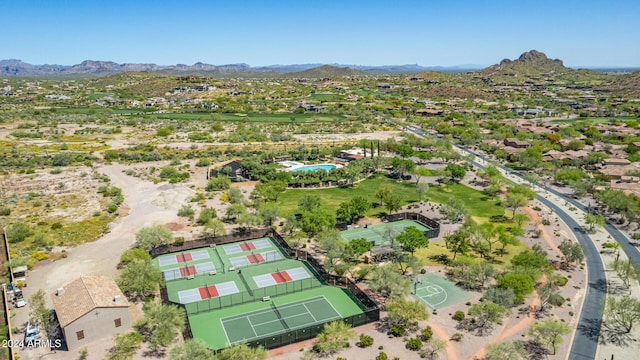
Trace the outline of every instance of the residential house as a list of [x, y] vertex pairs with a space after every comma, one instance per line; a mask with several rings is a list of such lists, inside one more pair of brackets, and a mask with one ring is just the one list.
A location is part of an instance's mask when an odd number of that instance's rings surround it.
[[124, 295], [113, 280], [104, 276], [83, 276], [59, 289], [52, 296], [54, 308], [69, 350], [76, 349], [101, 338], [110, 337], [115, 334], [125, 332], [131, 328], [130, 305]]
[[508, 138], [503, 140], [504, 145], [508, 147], [512, 147], [518, 149], [524, 149], [530, 147], [530, 146], [529, 142], [520, 140], [516, 138]]
[[320, 106], [313, 104], [304, 104], [299, 106], [303, 109], [306, 111], [311, 112], [321, 112], [325, 110], [326, 108], [326, 106]]
[[248, 176], [239, 160], [228, 160], [230, 161], [221, 162], [213, 165], [208, 168], [207, 175], [207, 179], [213, 178], [219, 175], [226, 176], [230, 178], [234, 182], [240, 182], [248, 180]]

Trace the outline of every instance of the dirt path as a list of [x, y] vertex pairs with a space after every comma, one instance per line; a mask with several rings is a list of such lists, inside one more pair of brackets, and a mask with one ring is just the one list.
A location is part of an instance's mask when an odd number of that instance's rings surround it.
[[[499, 343], [519, 333], [533, 324], [535, 320], [535, 310], [540, 304], [540, 300], [537, 291], [534, 291], [529, 307], [530, 310], [527, 315], [514, 325], [503, 328], [502, 332], [497, 337], [493, 339], [492, 343], [495, 344]], [[529, 207], [522, 208], [521, 207], [534, 224], [538, 223], [537, 229], [541, 230], [541, 236], [550, 247], [561, 256], [564, 256], [543, 225], [539, 223], [541, 219], [539, 215], [534, 210]], [[472, 359], [482, 359], [486, 356], [487, 350], [486, 345], [485, 345], [473, 354]], [[543, 285], [546, 281], [546, 274], [540, 279]]]
[[450, 337], [446, 330], [441, 326], [435, 323], [429, 323], [429, 325], [432, 329], [434, 334], [438, 337], [445, 342], [445, 348], [446, 356], [447, 360], [459, 360], [459, 355], [456, 346], [450, 338]]

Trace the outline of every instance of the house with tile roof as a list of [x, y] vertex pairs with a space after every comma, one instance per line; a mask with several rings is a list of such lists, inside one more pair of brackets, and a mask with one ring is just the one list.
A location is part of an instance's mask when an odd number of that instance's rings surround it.
[[128, 331], [131, 327], [130, 304], [115, 282], [110, 278], [103, 276], [83, 276], [60, 288], [52, 295], [52, 299], [58, 320], [62, 329], [69, 350], [75, 349], [102, 338], [109, 337], [115, 334]]

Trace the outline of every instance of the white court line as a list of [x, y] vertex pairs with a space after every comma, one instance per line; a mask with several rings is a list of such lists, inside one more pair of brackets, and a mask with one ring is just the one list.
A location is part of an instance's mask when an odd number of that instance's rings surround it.
[[314, 322], [318, 322], [314, 315], [311, 312], [307, 307], [305, 303], [301, 304], [304, 306], [309, 315], [311, 315], [311, 316], [314, 320]]
[[257, 332], [255, 330], [254, 324], [252, 322], [249, 316], [246, 316], [247, 320], [249, 323], [251, 327], [255, 337], [258, 337]]
[[[322, 300], [323, 298], [325, 302], [327, 302], [338, 316], [339, 317], [341, 317], [341, 315], [337, 310], [331, 303], [323, 294], [322, 296]], [[327, 320], [322, 320], [325, 321]]]

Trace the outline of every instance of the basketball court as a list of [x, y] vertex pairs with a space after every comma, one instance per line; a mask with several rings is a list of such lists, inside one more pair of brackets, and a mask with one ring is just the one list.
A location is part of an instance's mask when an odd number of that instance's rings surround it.
[[438, 309], [465, 301], [471, 299], [471, 295], [457, 286], [453, 283], [436, 274], [429, 274], [417, 277], [414, 281], [412, 292], [413, 296], [415, 297], [432, 309]]

